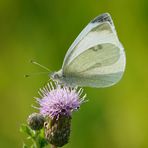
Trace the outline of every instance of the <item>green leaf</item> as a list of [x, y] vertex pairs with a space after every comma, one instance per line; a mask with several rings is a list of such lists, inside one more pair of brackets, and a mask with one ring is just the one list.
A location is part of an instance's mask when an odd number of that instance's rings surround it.
[[23, 144], [23, 148], [29, 148], [24, 142]]
[[27, 125], [26, 124], [22, 124], [20, 128], [20, 132], [28, 134], [30, 137], [34, 138], [35, 134], [33, 130]]
[[31, 147], [32, 148], [36, 148], [33, 144]]
[[41, 130], [37, 132], [36, 130], [36, 132], [34, 140], [37, 142], [35, 143], [41, 147], [39, 148], [42, 148], [47, 145], [48, 145], [48, 144], [45, 138], [44, 129], [41, 129]]
[[36, 131], [32, 130], [28, 125], [24, 124], [22, 126], [21, 124], [20, 130], [22, 133], [26, 133], [28, 135], [27, 139], [32, 141], [32, 145], [28, 146], [25, 144], [23, 144], [23, 148], [46, 148], [44, 147], [48, 145], [47, 139], [46, 141], [45, 136], [44, 129], [43, 129]]

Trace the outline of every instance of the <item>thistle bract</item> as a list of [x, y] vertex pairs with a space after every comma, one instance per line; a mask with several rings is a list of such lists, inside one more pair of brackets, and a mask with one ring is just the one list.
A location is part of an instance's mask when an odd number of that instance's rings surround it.
[[63, 146], [69, 142], [70, 133], [71, 129], [71, 118], [70, 116], [66, 117], [68, 116], [60, 116], [58, 120], [54, 119], [50, 122], [50, 125], [47, 123], [45, 127], [45, 135], [46, 139], [48, 142], [49, 143], [58, 147], [62, 147]]

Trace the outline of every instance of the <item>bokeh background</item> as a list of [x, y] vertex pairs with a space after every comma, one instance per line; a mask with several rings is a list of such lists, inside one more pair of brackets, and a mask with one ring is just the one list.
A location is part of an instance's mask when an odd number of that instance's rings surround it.
[[35, 103], [34, 96], [38, 96], [37, 90], [44, 86], [48, 80], [48, 74], [43, 75], [33, 76], [27, 79], [23, 77], [25, 73], [42, 72], [43, 70], [29, 63], [29, 60], [33, 59], [48, 67], [53, 70], [60, 70], [65, 53], [78, 34], [88, 23], [91, 19], [104, 12], [108, 12], [112, 15], [119, 37], [125, 48], [127, 59], [127, 65], [125, 74], [122, 80], [116, 85], [112, 87], [103, 89], [86, 88], [85, 91], [87, 94], [89, 102], [82, 106], [79, 112], [74, 113], [73, 117], [70, 143], [65, 146], [65, 148], [148, 148], [148, 61], [148, 1], [146, 0], [72, 0], [74, 1], [66, 0], [0, 0], [0, 148], [18, 148], [22, 147], [24, 137], [19, 131], [20, 124], [25, 122], [28, 115], [36, 110], [30, 106]]

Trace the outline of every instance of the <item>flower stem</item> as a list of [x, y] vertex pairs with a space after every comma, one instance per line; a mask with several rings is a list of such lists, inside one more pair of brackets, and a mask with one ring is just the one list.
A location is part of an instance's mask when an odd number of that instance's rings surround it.
[[51, 148], [58, 148], [54, 145], [51, 145]]

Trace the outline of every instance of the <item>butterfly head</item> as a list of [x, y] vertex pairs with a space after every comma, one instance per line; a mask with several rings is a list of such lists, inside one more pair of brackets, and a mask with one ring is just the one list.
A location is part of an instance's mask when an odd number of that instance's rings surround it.
[[58, 82], [62, 80], [63, 77], [61, 69], [60, 71], [51, 73], [50, 76], [51, 79], [58, 81]]

